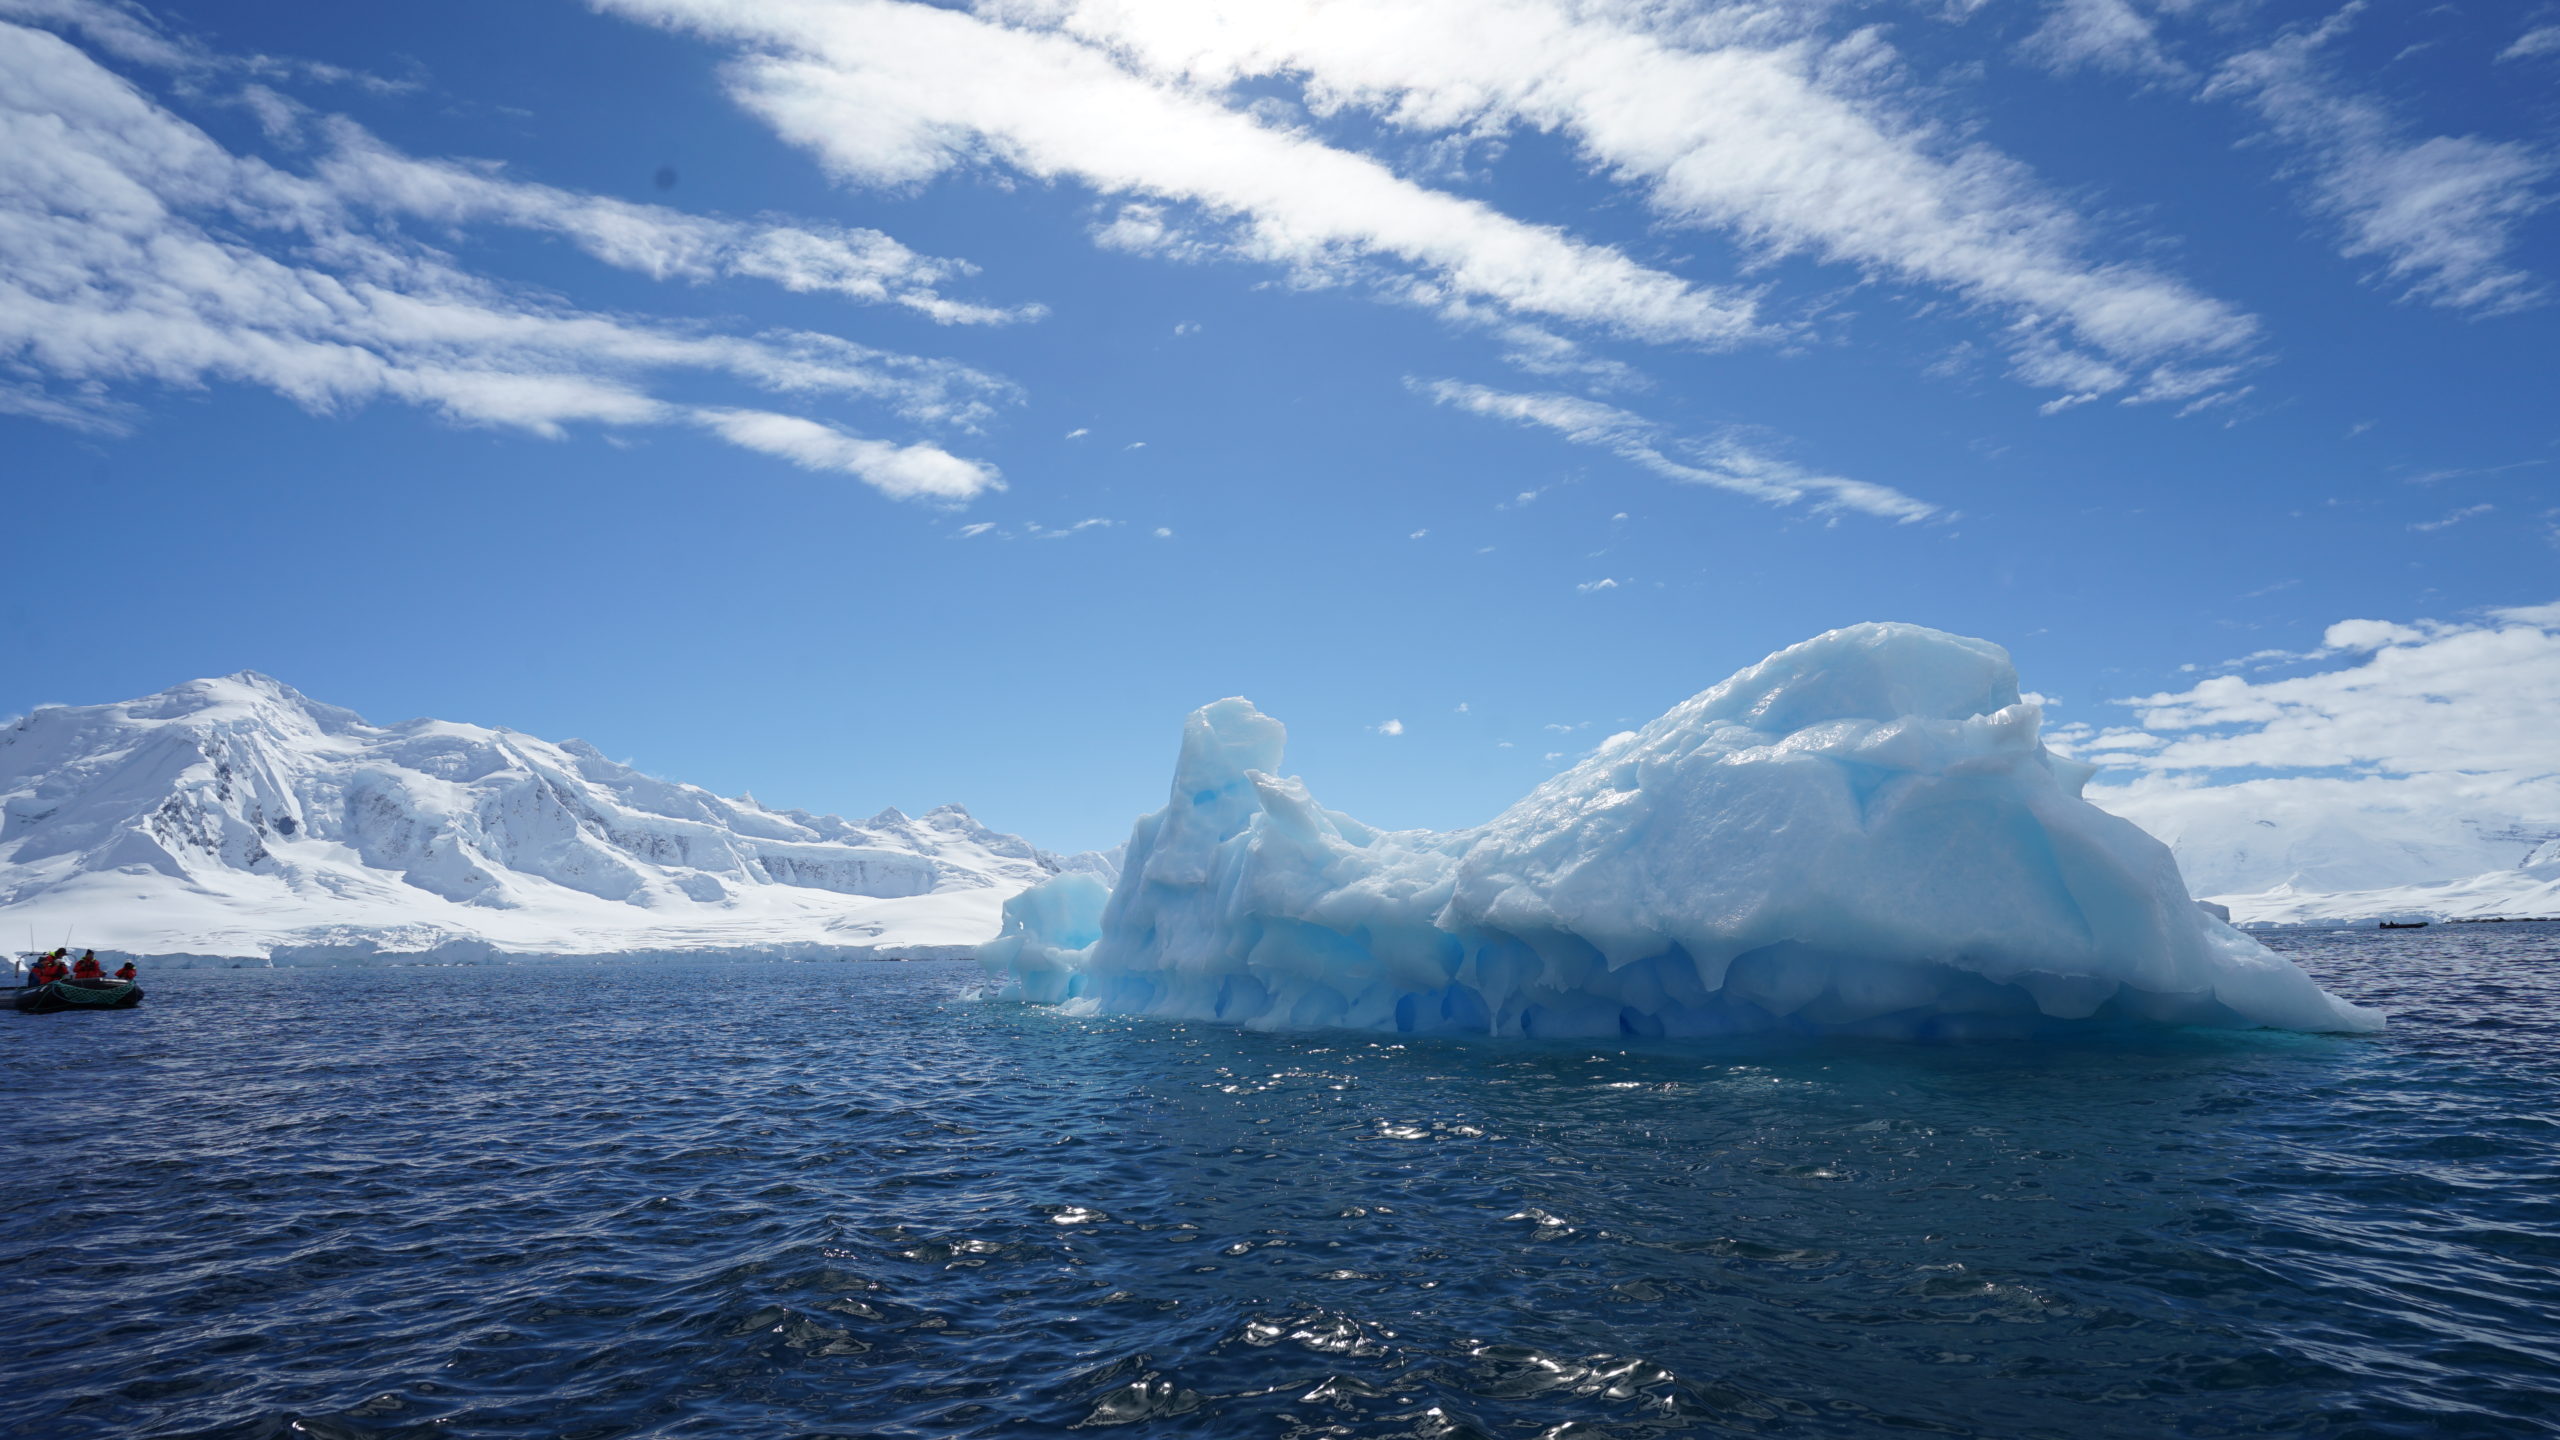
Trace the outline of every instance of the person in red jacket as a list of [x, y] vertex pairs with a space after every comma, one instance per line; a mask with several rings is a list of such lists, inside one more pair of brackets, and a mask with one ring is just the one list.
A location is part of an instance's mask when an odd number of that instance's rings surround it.
[[138, 971], [133, 961], [127, 960], [114, 972], [115, 978], [124, 981], [130, 982], [138, 978]]
[[102, 979], [104, 973], [97, 960], [93, 951], [86, 951], [83, 956], [72, 968], [72, 974], [75, 979], [90, 980]]
[[69, 973], [59, 957], [60, 952], [48, 952], [38, 958], [30, 969], [28, 978], [30, 986], [41, 986], [50, 984], [63, 978]]

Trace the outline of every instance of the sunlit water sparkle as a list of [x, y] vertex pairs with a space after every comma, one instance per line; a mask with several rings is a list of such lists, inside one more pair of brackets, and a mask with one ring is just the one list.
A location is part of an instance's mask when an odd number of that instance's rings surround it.
[[2394, 1014], [2380, 1038], [2183, 1034], [2087, 1045], [1417, 1043], [1086, 1018], [983, 1001], [968, 965], [758, 965], [162, 972], [134, 1013], [7, 1019], [0, 1433], [16, 1436], [1032, 1436], [1125, 1424], [1148, 1436], [1640, 1436], [1666, 1434], [2528, 1435], [2560, 1423], [2560, 926], [2273, 937], [2336, 991]]

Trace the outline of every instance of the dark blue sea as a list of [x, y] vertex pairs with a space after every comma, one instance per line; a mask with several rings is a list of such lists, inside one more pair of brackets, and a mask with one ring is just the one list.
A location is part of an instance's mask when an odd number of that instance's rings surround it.
[[0, 1193], [0, 1435], [42, 1437], [1066, 1436], [1341, 1437], [2528, 1435], [2560, 1429], [2560, 925], [2274, 937], [2335, 990], [2394, 1015], [2380, 1038], [2182, 1033], [2095, 1045], [1413, 1043], [1080, 1018], [980, 1000], [965, 964], [730, 964], [158, 972], [138, 1012], [0, 1018], [8, 1102]]

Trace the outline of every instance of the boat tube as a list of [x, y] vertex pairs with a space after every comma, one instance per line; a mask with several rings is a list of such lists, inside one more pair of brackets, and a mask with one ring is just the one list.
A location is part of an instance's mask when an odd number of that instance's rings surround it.
[[132, 1008], [144, 997], [138, 982], [110, 978], [92, 979], [70, 978], [39, 986], [24, 986], [16, 992], [15, 1006], [21, 1013], [44, 1014], [68, 1010]]

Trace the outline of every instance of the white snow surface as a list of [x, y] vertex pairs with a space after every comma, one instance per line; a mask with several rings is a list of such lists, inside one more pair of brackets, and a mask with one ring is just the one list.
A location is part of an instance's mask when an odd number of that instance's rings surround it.
[[767, 806], [649, 777], [574, 739], [556, 744], [513, 731], [426, 719], [380, 726], [247, 671], [116, 704], [39, 708], [0, 734], [0, 942], [63, 943], [152, 957], [353, 964], [374, 960], [754, 951], [817, 956], [963, 954], [995, 933], [1004, 899], [1067, 868], [1109, 875], [1111, 857], [1058, 858], [979, 824], [955, 804], [912, 818], [892, 809], [861, 823]]
[[2242, 922], [2297, 923], [2314, 915], [2350, 917], [2355, 906], [2382, 903], [2369, 897], [2430, 892], [2452, 884], [2483, 900], [2494, 891], [2516, 888], [2518, 870], [2538, 848], [2560, 836], [2560, 827], [2523, 810], [2519, 802], [2532, 794], [2461, 776], [2430, 776], [2396, 782], [2365, 777], [2287, 777], [2216, 785], [2147, 783], [2090, 787], [2089, 799], [2141, 825], [2170, 845], [2194, 890], [2230, 904]]
[[2268, 891], [2227, 897], [2236, 922], [2245, 925], [2333, 926], [2370, 924], [2381, 920], [2410, 921], [2560, 919], [2560, 841], [2548, 841], [2532, 850], [2521, 865], [2453, 879], [2335, 892], [2281, 886]]
[[1772, 656], [1593, 753], [1481, 828], [1449, 833], [1378, 830], [1317, 804], [1301, 779], [1278, 777], [1285, 730], [1241, 698], [1218, 701], [1189, 717], [1167, 806], [1135, 823], [1117, 885], [1066, 874], [1008, 900], [1003, 933], [979, 954], [1011, 996], [1098, 1013], [1134, 1013], [1284, 1028], [1590, 1037], [1795, 1031], [1923, 1039], [2010, 1036], [2121, 1022], [2370, 1032], [2383, 1017], [2327, 995], [2296, 967], [2197, 907], [2163, 843], [2079, 798], [2089, 767], [2050, 755], [2006, 653], [1992, 644], [1906, 624], [1865, 624], [1831, 632]]

